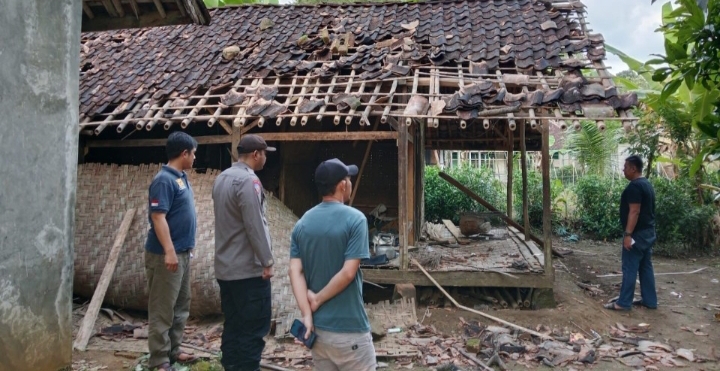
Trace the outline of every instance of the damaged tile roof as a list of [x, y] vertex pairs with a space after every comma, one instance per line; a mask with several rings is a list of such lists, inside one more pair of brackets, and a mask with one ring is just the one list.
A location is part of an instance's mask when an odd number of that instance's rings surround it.
[[194, 25], [82, 34], [80, 93], [80, 113], [86, 116], [96, 115], [115, 105], [136, 101], [146, 96], [158, 102], [173, 94], [188, 96], [201, 90], [252, 77], [292, 76], [297, 73], [329, 78], [339, 70], [354, 70], [357, 78], [369, 80], [412, 74], [408, 66], [454, 65], [467, 60], [472, 74], [492, 74], [501, 67], [530, 75], [553, 68], [568, 71], [558, 89], [547, 89], [521, 96], [483, 85], [482, 81], [470, 89], [445, 98], [445, 111], [466, 110], [485, 103], [541, 105], [556, 101], [570, 111], [580, 102], [606, 100], [615, 109], [627, 109], [637, 101], [631, 96], [618, 96], [614, 89], [589, 83], [577, 70], [605, 57], [602, 35], [584, 35], [580, 24], [569, 16], [573, 9], [557, 9], [548, 1], [518, 0], [463, 1], [307, 6], [246, 6], [217, 9], [212, 14], [212, 24], [206, 27]]

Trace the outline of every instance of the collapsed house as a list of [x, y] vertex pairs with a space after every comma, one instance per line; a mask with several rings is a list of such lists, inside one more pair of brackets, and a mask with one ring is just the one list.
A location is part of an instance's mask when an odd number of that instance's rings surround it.
[[[453, 257], [433, 266], [429, 273], [443, 286], [522, 288], [534, 307], [551, 304], [554, 275], [551, 258], [549, 148], [550, 127], [580, 126], [579, 120], [594, 120], [602, 130], [606, 120], [620, 120], [629, 127], [635, 120], [629, 110], [637, 104], [637, 96], [618, 92], [602, 62], [605, 52], [602, 35], [589, 33], [581, 1], [492, 0], [305, 6], [240, 6], [214, 10], [210, 27], [182, 26], [82, 34], [80, 113], [80, 162], [133, 165], [163, 162], [165, 139], [172, 130], [185, 130], [199, 142], [195, 176], [208, 188], [214, 175], [237, 158], [236, 147], [243, 134], [256, 133], [278, 148], [259, 175], [267, 191], [277, 197], [278, 206], [300, 216], [319, 201], [312, 178], [316, 165], [332, 156], [360, 167], [350, 203], [367, 214], [383, 205], [386, 226], [397, 231], [399, 256], [382, 265], [363, 267], [365, 280], [380, 284], [410, 283], [430, 287], [432, 283], [412, 262], [428, 256], [427, 249], [418, 249], [425, 225], [423, 211], [423, 173], [428, 149], [520, 151], [523, 173], [527, 174], [526, 151], [539, 151], [542, 155], [544, 225], [542, 237], [531, 235], [526, 216], [522, 225], [512, 221], [512, 179], [508, 179], [508, 213], [492, 212], [505, 223], [489, 242], [474, 241], [458, 248], [434, 247], [436, 257]], [[76, 260], [76, 291], [89, 293], [103, 266], [113, 234], [126, 208], [136, 207], [134, 254], [139, 254], [146, 232], [146, 201], [141, 197], [125, 197], [125, 190], [145, 190], [151, 171], [135, 167], [104, 168], [83, 164], [77, 183], [91, 193], [121, 182], [106, 198], [86, 198], [78, 191], [77, 255], [94, 257]], [[120, 288], [129, 283], [116, 274], [107, 300], [128, 304], [129, 300], [142, 305], [144, 271], [141, 256], [119, 265], [120, 270], [132, 270], [135, 288], [124, 294]], [[207, 189], [198, 191], [198, 237], [212, 253], [213, 218]], [[193, 269], [193, 296], [216, 289], [208, 253], [201, 253]], [[287, 282], [273, 288], [275, 304], [291, 317], [294, 304]], [[82, 223], [96, 225], [92, 235], [103, 235], [89, 242]], [[211, 312], [216, 304], [197, 303], [195, 314]], [[107, 173], [125, 171], [125, 179], [114, 178]], [[289, 234], [288, 224], [277, 224], [278, 231]], [[99, 174], [113, 181], [99, 182], [92, 174]], [[90, 208], [90, 202], [116, 206]], [[290, 248], [277, 240], [276, 250]]]

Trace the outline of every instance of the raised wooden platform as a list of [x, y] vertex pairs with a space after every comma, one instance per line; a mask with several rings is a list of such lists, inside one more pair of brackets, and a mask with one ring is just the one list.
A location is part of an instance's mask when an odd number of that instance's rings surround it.
[[[553, 276], [546, 273], [544, 254], [532, 241], [524, 241], [524, 236], [511, 229], [503, 229], [505, 238], [500, 238], [477, 241], [458, 247], [446, 247], [429, 244], [411, 252], [411, 256], [422, 262], [424, 257], [431, 255], [438, 257], [434, 265], [425, 267], [442, 286], [477, 287], [508, 287], [553, 288]], [[375, 268], [363, 267], [364, 279], [373, 283], [384, 284], [410, 283], [420, 286], [433, 286], [432, 282], [412, 264], [408, 270], [400, 270], [399, 259], [393, 259], [390, 264]], [[495, 237], [504, 235], [495, 231]]]

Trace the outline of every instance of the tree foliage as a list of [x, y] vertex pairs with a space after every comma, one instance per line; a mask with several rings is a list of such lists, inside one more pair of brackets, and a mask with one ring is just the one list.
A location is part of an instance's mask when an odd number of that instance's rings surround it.
[[646, 66], [662, 65], [651, 73], [653, 80], [664, 84], [658, 96], [651, 98], [648, 104], [664, 105], [669, 108], [676, 106], [690, 115], [689, 119], [697, 135], [697, 146], [690, 150], [695, 153], [689, 172], [692, 176], [708, 161], [713, 161], [720, 157], [720, 0], [675, 0], [674, 4], [668, 3], [663, 6], [663, 25], [657, 30], [665, 35], [665, 55], [647, 62]]
[[603, 175], [607, 174], [611, 169], [612, 157], [617, 151], [619, 140], [619, 129], [610, 126], [605, 132], [601, 131], [595, 123], [591, 121], [583, 120], [581, 123], [581, 129], [571, 134], [566, 145], [568, 150], [573, 153], [586, 172], [590, 174]]

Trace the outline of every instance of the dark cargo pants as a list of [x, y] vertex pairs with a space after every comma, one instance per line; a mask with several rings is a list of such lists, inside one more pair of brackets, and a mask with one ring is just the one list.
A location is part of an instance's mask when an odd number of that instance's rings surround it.
[[261, 357], [265, 344], [263, 337], [269, 333], [271, 318], [271, 285], [269, 280], [264, 280], [260, 277], [228, 281], [219, 280], [221, 299], [221, 305], [225, 320], [221, 346], [222, 356], [221, 363], [226, 371], [254, 371], [259, 370]]

